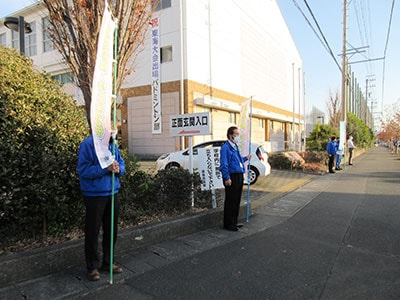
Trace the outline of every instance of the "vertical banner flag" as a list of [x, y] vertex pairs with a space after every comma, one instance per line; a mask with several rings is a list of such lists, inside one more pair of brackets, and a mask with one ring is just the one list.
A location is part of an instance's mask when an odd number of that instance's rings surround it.
[[[245, 156], [251, 153], [250, 145], [251, 141], [251, 130], [252, 108], [252, 97], [241, 104], [241, 109], [239, 123], [239, 130], [241, 138], [240, 139], [240, 147], [243, 155]], [[249, 220], [250, 208], [250, 179], [249, 175], [250, 161], [246, 161], [245, 166], [245, 180], [248, 184], [247, 196], [246, 207], [246, 222], [250, 221]]]
[[161, 106], [161, 98], [160, 65], [160, 54], [159, 31], [159, 18], [153, 18], [150, 23], [151, 23], [151, 37], [152, 41], [151, 54], [151, 86], [152, 108], [152, 134], [162, 134]]
[[114, 159], [109, 149], [109, 142], [111, 134], [111, 110], [113, 82], [112, 80], [113, 64], [113, 52], [114, 32], [116, 25], [106, 4], [99, 35], [97, 53], [93, 79], [91, 109], [90, 113], [92, 133], [97, 157], [102, 168], [105, 168], [111, 164]]
[[[251, 104], [251, 99], [249, 99], [243, 102], [242, 101], [241, 107], [239, 123], [240, 142], [239, 147], [241, 150], [243, 156], [247, 156], [250, 152], [250, 145], [251, 123], [250, 125], [251, 120], [250, 116]], [[246, 162], [245, 165], [246, 174], [247, 176], [247, 172], [248, 168], [247, 169], [248, 162]]]

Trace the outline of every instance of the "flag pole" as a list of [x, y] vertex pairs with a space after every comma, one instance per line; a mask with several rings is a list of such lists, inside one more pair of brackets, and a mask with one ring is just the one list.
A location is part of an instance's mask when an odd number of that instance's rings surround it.
[[[116, 142], [115, 142], [117, 134], [117, 126], [116, 117], [117, 105], [116, 101], [117, 75], [117, 62], [118, 40], [118, 26], [116, 21], [116, 26], [114, 32], [114, 40], [113, 63], [113, 91], [112, 95], [113, 101], [113, 121], [112, 144], [112, 154], [115, 160], [116, 152]], [[110, 241], [110, 271], [109, 269], [110, 278], [109, 283], [113, 285], [113, 267], [114, 245], [114, 219], [115, 185], [115, 174], [116, 173], [112, 172], [112, 180], [111, 203], [111, 223], [110, 236], [111, 234]]]
[[[248, 188], [247, 192], [247, 196], [246, 215], [246, 222], [247, 224], [249, 220], [250, 202], [250, 161], [249, 159], [247, 166], [248, 170], [247, 171], [247, 178], [248, 182], [247, 187]], [[251, 154], [251, 141], [252, 121], [252, 95], [250, 98], [250, 108], [249, 119], [250, 117], [249, 124], [249, 154]]]

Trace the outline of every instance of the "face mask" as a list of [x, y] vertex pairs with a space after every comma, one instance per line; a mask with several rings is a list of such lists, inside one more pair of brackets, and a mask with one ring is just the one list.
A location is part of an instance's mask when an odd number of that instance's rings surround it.
[[233, 138], [233, 142], [236, 144], [237, 144], [241, 141], [240, 140], [239, 136], [234, 136]]

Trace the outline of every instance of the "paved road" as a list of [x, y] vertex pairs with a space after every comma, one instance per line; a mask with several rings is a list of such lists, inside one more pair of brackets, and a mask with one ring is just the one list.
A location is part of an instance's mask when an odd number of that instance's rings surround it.
[[[230, 232], [217, 228], [200, 232], [127, 253], [118, 259], [125, 267], [124, 275], [115, 275], [113, 285], [108, 285], [105, 278], [96, 283], [86, 282], [77, 276], [72, 280], [70, 274], [51, 276], [22, 284], [14, 295], [10, 289], [0, 290], [8, 293], [6, 299], [16, 299], [21, 296], [21, 291], [35, 291], [36, 299], [74, 298], [95, 299], [400, 299], [400, 189], [400, 160], [379, 146], [354, 160], [355, 165], [343, 171], [318, 177], [295, 191], [276, 200], [257, 207], [249, 222], [238, 232]], [[72, 273], [81, 274], [83, 270], [73, 270]]]

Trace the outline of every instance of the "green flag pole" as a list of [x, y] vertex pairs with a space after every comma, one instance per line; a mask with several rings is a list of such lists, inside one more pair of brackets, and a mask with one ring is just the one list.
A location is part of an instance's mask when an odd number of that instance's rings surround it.
[[[112, 150], [112, 154], [115, 160], [116, 150], [116, 145], [115, 141], [117, 133], [117, 124], [116, 117], [117, 105], [116, 101], [117, 77], [117, 61], [118, 39], [118, 25], [116, 25], [114, 32], [114, 42], [113, 65], [113, 96], [112, 94], [113, 102], [113, 127]], [[112, 176], [112, 181], [111, 204], [111, 225], [110, 236], [111, 234], [110, 243], [110, 271], [109, 269], [110, 278], [109, 283], [113, 285], [113, 267], [114, 245], [114, 213], [115, 191], [115, 174], [113, 171]]]

